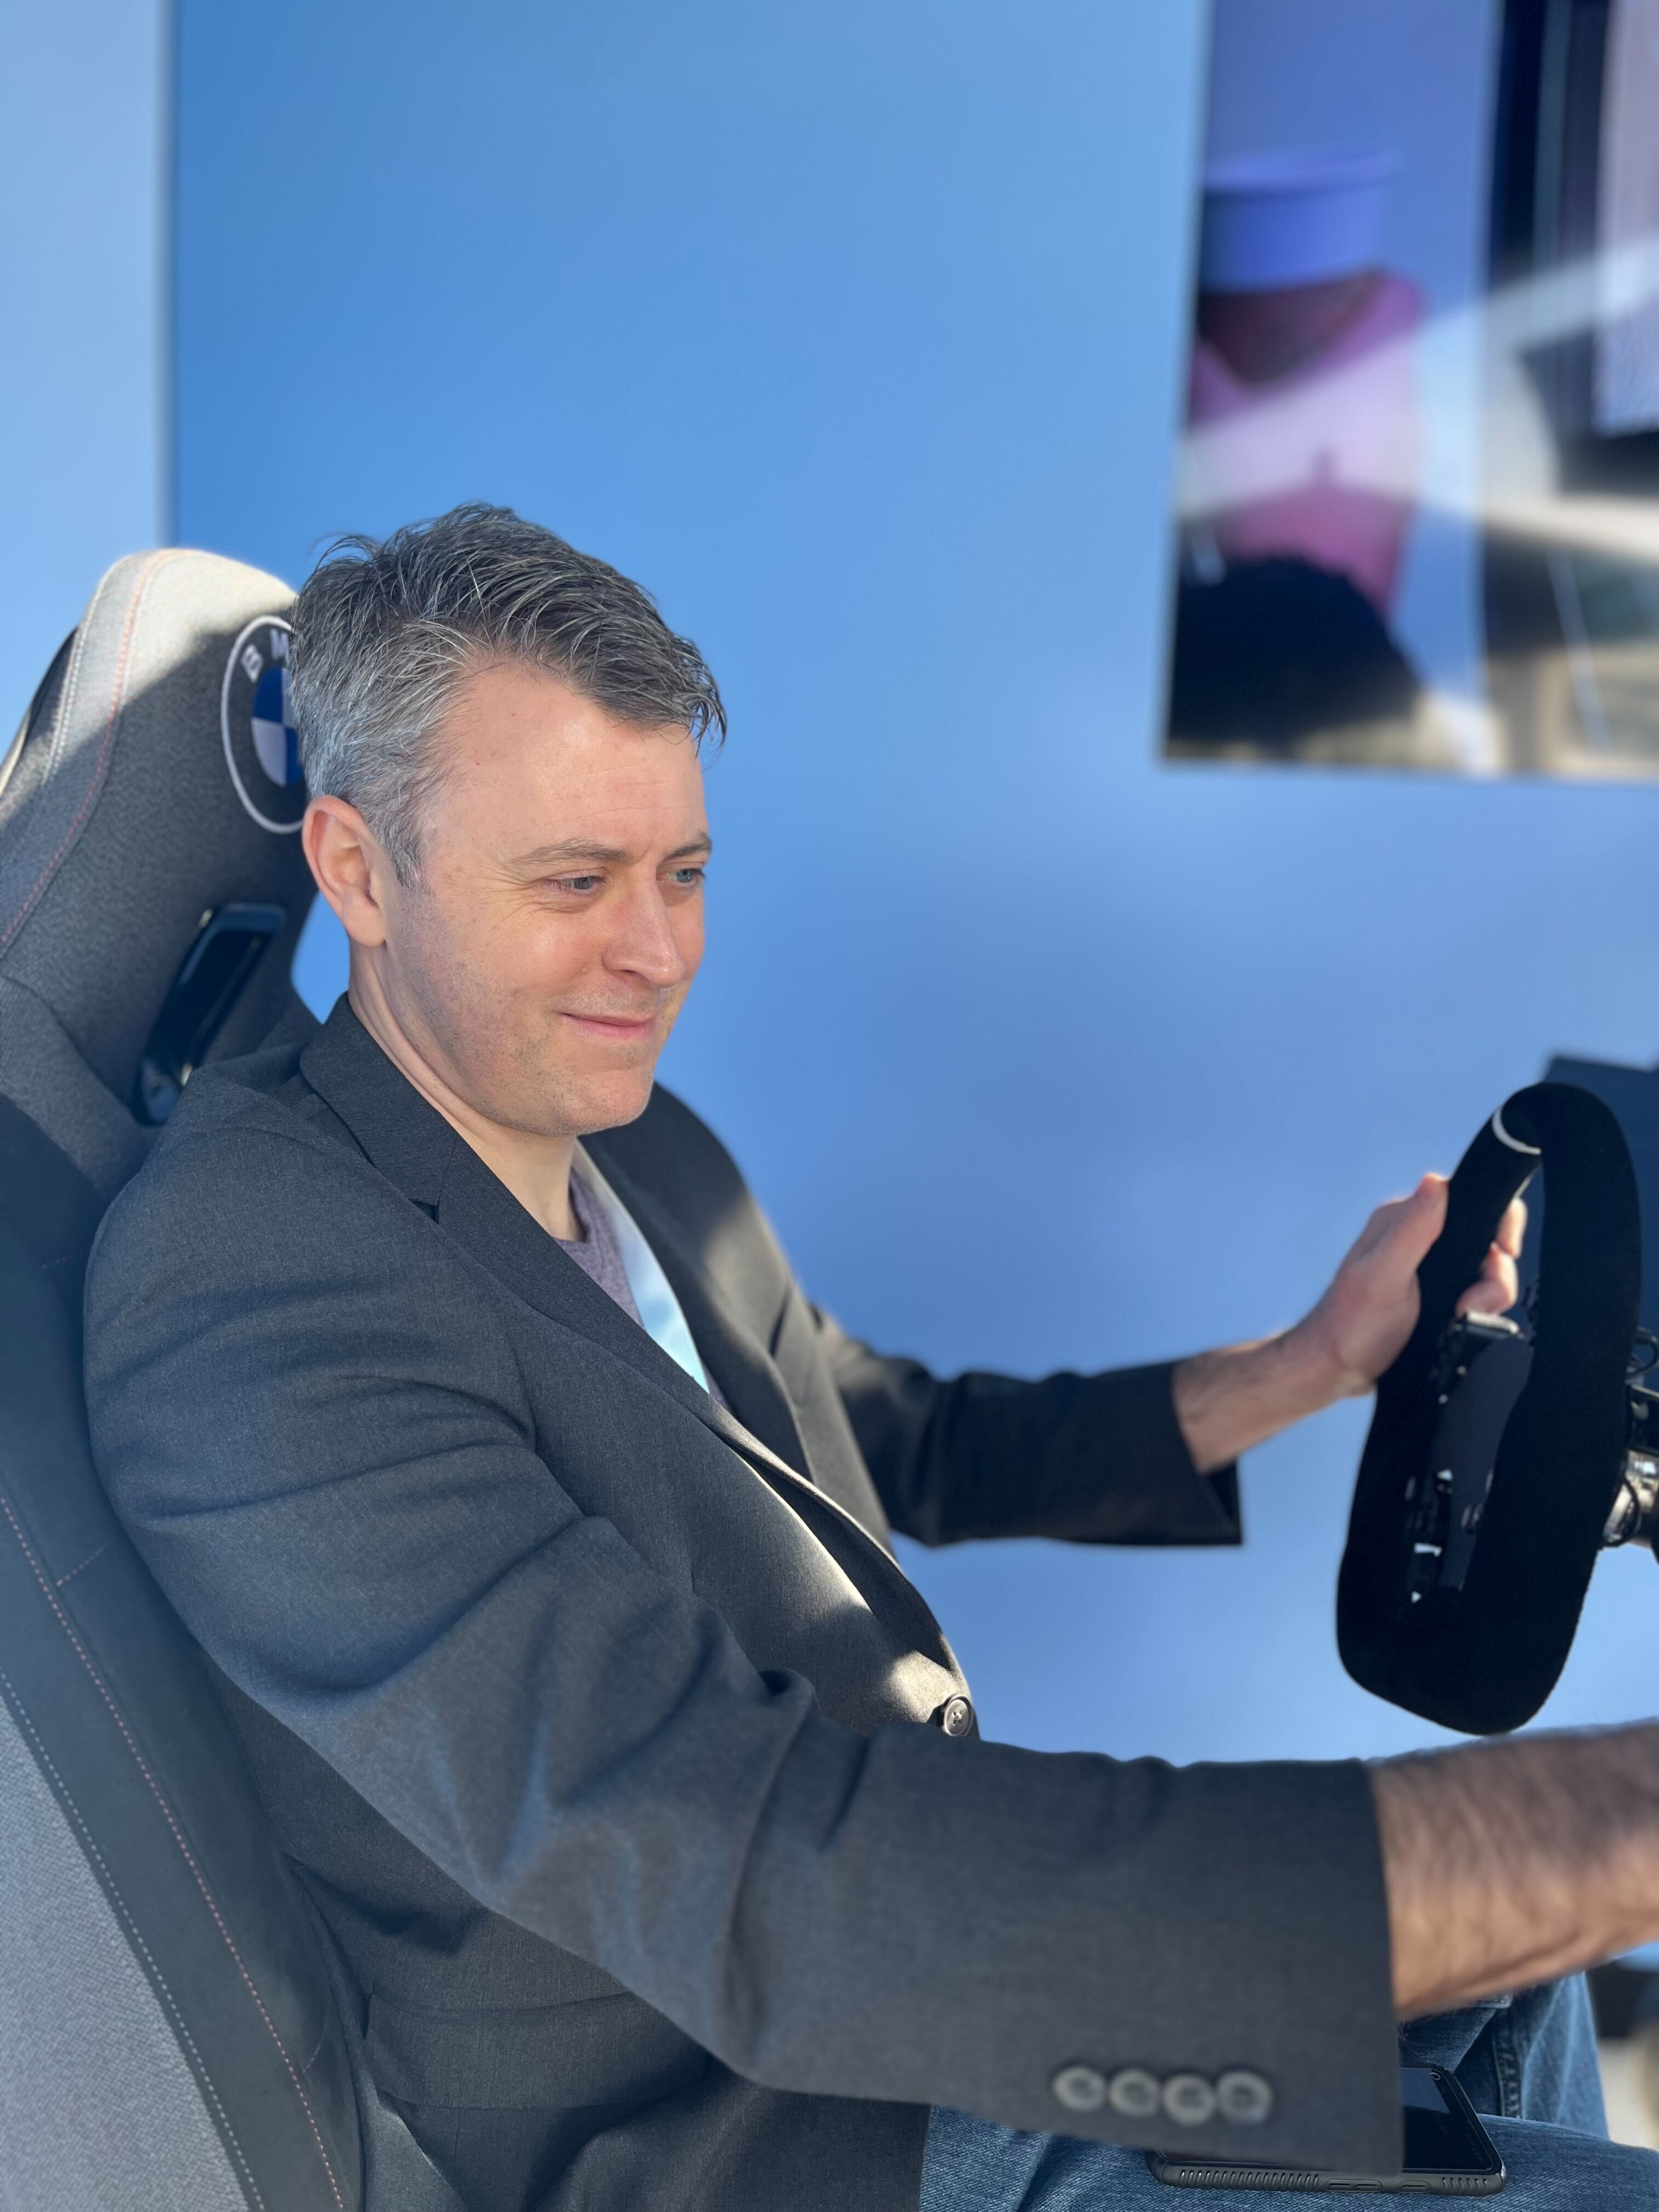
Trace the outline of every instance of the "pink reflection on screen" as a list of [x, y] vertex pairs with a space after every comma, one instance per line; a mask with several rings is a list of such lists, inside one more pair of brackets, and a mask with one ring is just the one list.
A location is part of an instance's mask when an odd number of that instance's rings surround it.
[[[1209, 534], [1226, 562], [1294, 555], [1348, 577], [1385, 618], [1391, 610], [1413, 507], [1423, 443], [1410, 339], [1423, 315], [1421, 295], [1400, 275], [1373, 270], [1360, 277], [1353, 305], [1328, 336], [1273, 374], [1241, 374], [1243, 344], [1201, 335], [1194, 343], [1188, 415], [1194, 427], [1224, 424], [1249, 435], [1251, 480], [1273, 486], [1212, 514]], [[1212, 302], [1209, 322], [1237, 329], [1252, 313], [1283, 325], [1296, 315], [1299, 294], [1312, 308], [1322, 285], [1279, 289]], [[1200, 295], [1200, 330], [1207, 319]]]

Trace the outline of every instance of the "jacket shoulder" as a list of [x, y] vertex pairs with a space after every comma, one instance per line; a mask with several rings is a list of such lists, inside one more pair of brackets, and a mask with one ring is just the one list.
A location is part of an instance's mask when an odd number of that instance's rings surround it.
[[404, 1212], [423, 1224], [424, 1218], [376, 1173], [343, 1126], [298, 1073], [259, 1055], [204, 1069], [192, 1078], [147, 1160], [116, 1196], [100, 1223], [88, 1262], [86, 1297], [90, 1318], [118, 1281], [125, 1290], [163, 1280], [183, 1267], [198, 1271], [202, 1280], [229, 1281], [243, 1270], [274, 1278], [302, 1263], [320, 1242], [335, 1249], [353, 1236], [377, 1245], [397, 1234], [393, 1217]]
[[306, 1035], [296, 1035], [254, 1052], [206, 1065], [195, 1072], [157, 1139], [155, 1152], [163, 1153], [192, 1136], [211, 1129], [265, 1125], [276, 1133], [283, 1125], [328, 1127], [330, 1134], [344, 1130], [301, 1070], [301, 1057], [312, 1038]]

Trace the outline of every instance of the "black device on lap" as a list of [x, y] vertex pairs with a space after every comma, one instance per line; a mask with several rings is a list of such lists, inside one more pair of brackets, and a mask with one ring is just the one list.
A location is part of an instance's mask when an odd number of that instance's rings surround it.
[[1409, 2065], [1401, 2068], [1403, 2151], [1401, 2170], [1389, 2174], [1297, 2169], [1201, 2160], [1167, 2154], [1149, 2154], [1148, 2163], [1156, 2179], [1176, 2187], [1471, 2196], [1493, 2195], [1502, 2189], [1507, 2177], [1502, 2159], [1454, 2075], [1434, 2065]]

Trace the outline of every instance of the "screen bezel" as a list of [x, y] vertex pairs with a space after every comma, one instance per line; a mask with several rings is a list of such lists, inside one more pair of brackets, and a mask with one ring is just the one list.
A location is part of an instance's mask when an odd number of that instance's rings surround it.
[[[1613, 0], [1504, 0], [1492, 145], [1488, 281], [1494, 290], [1585, 260], [1597, 250], [1603, 83]], [[1596, 428], [1594, 417], [1595, 333], [1587, 330], [1534, 350], [1527, 361], [1556, 432], [1563, 489], [1644, 499], [1659, 489], [1659, 427], [1610, 434]]]

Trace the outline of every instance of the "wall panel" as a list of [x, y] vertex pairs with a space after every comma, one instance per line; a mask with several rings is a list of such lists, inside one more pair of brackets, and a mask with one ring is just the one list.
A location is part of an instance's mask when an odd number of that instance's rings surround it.
[[[380, 529], [466, 496], [508, 501], [640, 575], [709, 654], [732, 706], [732, 743], [713, 773], [712, 950], [668, 1072], [732, 1142], [815, 1293], [877, 1340], [948, 1364], [1106, 1364], [1273, 1328], [1310, 1301], [1373, 1201], [1455, 1156], [1480, 1119], [1557, 1048], [1645, 1061], [1659, 1049], [1653, 793], [1158, 769], [1164, 580], [1201, 58], [1198, 0], [934, 0], [606, 5], [302, 1], [269, 13], [184, 0], [181, 25], [178, 484], [182, 535], [297, 575], [332, 530]], [[1187, 1756], [1380, 1751], [1421, 1731], [1346, 1684], [1333, 1650], [1332, 1593], [1364, 1410], [1346, 1407], [1256, 1456], [1245, 1477], [1250, 1542], [1238, 1557], [981, 1548], [921, 1564], [997, 1732], [1031, 1742]], [[1659, 1581], [1644, 1559], [1608, 1562], [1553, 1718], [1607, 1719], [1641, 1709], [1659, 1646]], [[319, 932], [306, 973], [319, 997], [337, 984], [337, 945]]]

